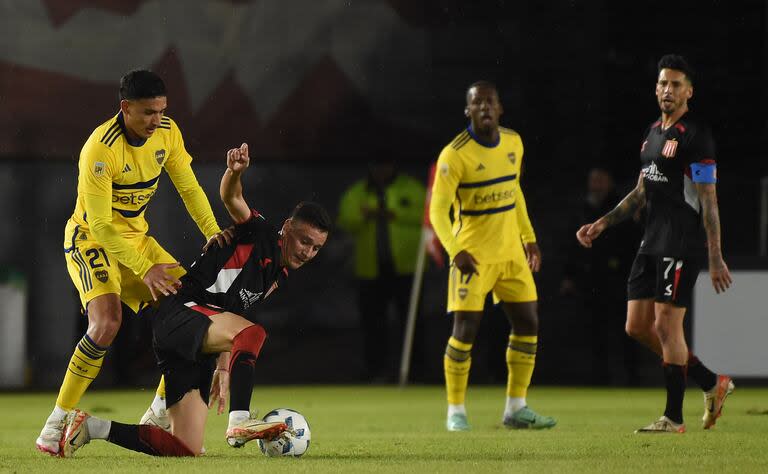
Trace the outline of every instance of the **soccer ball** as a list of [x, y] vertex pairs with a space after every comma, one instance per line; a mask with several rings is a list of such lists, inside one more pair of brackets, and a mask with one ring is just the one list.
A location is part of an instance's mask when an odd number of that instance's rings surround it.
[[295, 410], [284, 408], [280, 408], [271, 411], [264, 416], [263, 421], [268, 422], [283, 422], [287, 424], [289, 428], [295, 432], [295, 435], [288, 433], [274, 440], [258, 440], [259, 447], [264, 454], [269, 457], [286, 456], [301, 457], [308, 449], [310, 444], [311, 432], [307, 421], [304, 416]]

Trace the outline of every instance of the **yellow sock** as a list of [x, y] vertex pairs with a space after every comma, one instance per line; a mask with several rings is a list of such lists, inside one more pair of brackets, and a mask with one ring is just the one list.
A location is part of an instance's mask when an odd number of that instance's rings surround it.
[[156, 395], [161, 398], [165, 398], [166, 394], [165, 387], [164, 375], [163, 377], [162, 375], [160, 381], [156, 390]]
[[471, 352], [472, 344], [464, 343], [452, 337], [448, 341], [444, 358], [444, 366], [448, 404], [455, 405], [463, 404], [465, 399], [471, 362]]
[[506, 353], [506, 360], [508, 368], [508, 374], [507, 395], [510, 397], [526, 397], [535, 365], [535, 361], [537, 345], [537, 336], [526, 336], [510, 335], [508, 347]]
[[92, 341], [87, 334], [78, 342], [70, 362], [57, 398], [56, 405], [68, 411], [74, 409], [92, 381], [98, 374], [101, 368], [107, 349], [99, 346]]

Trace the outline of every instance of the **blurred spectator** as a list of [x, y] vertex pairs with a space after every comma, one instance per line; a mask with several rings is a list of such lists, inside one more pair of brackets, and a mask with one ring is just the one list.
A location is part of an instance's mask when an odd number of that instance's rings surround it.
[[616, 383], [618, 374], [627, 374], [632, 381], [637, 370], [636, 344], [625, 334], [624, 327], [626, 308], [626, 282], [641, 234], [638, 224], [639, 216], [617, 225], [614, 232], [602, 235], [603, 241], [597, 240], [590, 251], [580, 247], [573, 235], [582, 222], [592, 222], [615, 207], [621, 198], [617, 192], [613, 176], [605, 168], [593, 167], [588, 174], [587, 189], [580, 214], [573, 219], [568, 235], [564, 276], [560, 286], [561, 295], [575, 298], [583, 303], [584, 311], [579, 325], [590, 344], [593, 359], [591, 367], [602, 367], [604, 370], [594, 370], [595, 377], [590, 383], [607, 384]]
[[[390, 159], [380, 159], [369, 164], [368, 176], [349, 187], [341, 198], [338, 220], [339, 227], [351, 235], [355, 244], [355, 276], [358, 281], [358, 305], [364, 337], [364, 355], [368, 380], [376, 382], [394, 382], [400, 353], [396, 350], [402, 342], [414, 270], [421, 234], [426, 189], [421, 182], [398, 171]], [[389, 303], [394, 301], [396, 313], [393, 325], [389, 321]], [[414, 358], [414, 366], [419, 364], [418, 358]], [[414, 350], [420, 345], [414, 342]]]

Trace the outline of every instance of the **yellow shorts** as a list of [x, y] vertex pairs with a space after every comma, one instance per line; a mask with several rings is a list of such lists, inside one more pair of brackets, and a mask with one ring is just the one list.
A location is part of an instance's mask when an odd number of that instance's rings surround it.
[[483, 311], [486, 297], [489, 291], [493, 292], [494, 305], [500, 302], [509, 302], [514, 303], [536, 301], [538, 297], [534, 280], [526, 261], [524, 257], [498, 263], [476, 265], [478, 274], [464, 275], [453, 264], [450, 268], [448, 289], [447, 308], [448, 313], [459, 311]]
[[[118, 262], [117, 259], [104, 250], [102, 246], [89, 235], [81, 232], [77, 237], [86, 237], [74, 241], [74, 245], [64, 250], [69, 274], [79, 293], [82, 307], [86, 308], [88, 302], [99, 296], [107, 294], [118, 294], [122, 302], [136, 312], [152, 301], [151, 293], [141, 278], [128, 268]], [[173, 263], [178, 261], [161, 247], [154, 238], [145, 235], [132, 241], [139, 253], [154, 263]], [[181, 266], [168, 271], [178, 279], [187, 272]]]

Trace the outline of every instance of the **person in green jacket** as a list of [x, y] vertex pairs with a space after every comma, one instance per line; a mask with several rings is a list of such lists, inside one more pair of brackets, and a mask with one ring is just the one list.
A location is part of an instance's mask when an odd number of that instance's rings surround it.
[[[355, 276], [358, 281], [358, 303], [364, 337], [364, 355], [367, 377], [374, 382], [394, 382], [397, 353], [390, 343], [390, 330], [397, 330], [394, 340], [401, 341], [406, 317], [416, 258], [419, 249], [426, 189], [420, 181], [398, 171], [391, 159], [381, 158], [370, 163], [368, 176], [356, 182], [346, 190], [341, 199], [337, 226], [352, 236], [355, 246]], [[388, 310], [391, 302], [395, 304], [396, 316], [394, 325], [389, 323]]]

